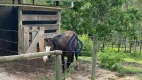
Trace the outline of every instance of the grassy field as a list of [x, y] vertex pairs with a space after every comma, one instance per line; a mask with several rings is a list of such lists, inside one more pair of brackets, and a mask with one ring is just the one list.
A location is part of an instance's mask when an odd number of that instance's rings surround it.
[[[123, 68], [119, 68], [121, 69], [119, 72], [119, 73], [127, 75], [135, 75], [140, 77], [141, 79], [142, 77], [142, 57], [140, 56], [135, 56], [127, 55], [123, 60], [123, 62], [121, 64]], [[80, 58], [79, 56], [79, 61], [83, 63], [87, 63], [91, 64], [92, 62], [92, 57], [87, 57], [81, 56]], [[98, 62], [97, 65], [99, 65]]]

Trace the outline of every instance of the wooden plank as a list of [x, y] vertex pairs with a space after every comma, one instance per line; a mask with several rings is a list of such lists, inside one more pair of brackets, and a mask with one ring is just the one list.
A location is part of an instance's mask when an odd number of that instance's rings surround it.
[[[32, 26], [32, 32], [33, 30], [32, 35], [32, 41], [33, 41], [36, 35], [39, 30], [37, 32], [37, 26]], [[29, 32], [30, 32], [30, 31], [29, 30]]]
[[[24, 10], [29, 10], [33, 8], [35, 8], [36, 11], [36, 8], [40, 10], [40, 9], [47, 9], [43, 11], [61, 11], [62, 9], [61, 7], [58, 7], [56, 6], [56, 7], [50, 7], [50, 6], [41, 6], [41, 5], [40, 6], [37, 6], [37, 5], [24, 5], [24, 4], [21, 5], [21, 4], [0, 4], [1, 6], [17, 6], [17, 7], [23, 7], [22, 9]], [[27, 9], [27, 8], [30, 8], [30, 9]], [[27, 7], [27, 8], [26, 7]]]
[[[37, 29], [37, 26], [32, 26], [32, 30], [35, 30], [34, 32], [32, 32], [32, 42], [34, 40], [35, 37], [36, 36], [38, 31], [36, 31], [36, 30], [39, 30]], [[37, 48], [34, 49], [33, 52], [37, 52]], [[29, 32], [30, 32], [30, 31]], [[37, 46], [36, 46], [37, 47]]]
[[46, 33], [44, 34], [44, 38], [52, 38], [60, 33], [55, 33], [57, 32], [53, 33]]
[[22, 4], [2, 4], [1, 2], [0, 6], [10, 6], [21, 7], [25, 6], [23, 7], [35, 7], [36, 8], [37, 7], [44, 8], [48, 9], [46, 8], [52, 9], [54, 9], [49, 11], [51, 11], [55, 10], [54, 11], [57, 9], [61, 9], [60, 10], [63, 8], [72, 8], [72, 6], [56, 6], [52, 5], [54, 6], [41, 5], [34, 5]]
[[[40, 52], [44, 51], [44, 35], [43, 35], [40, 40], [39, 43], [39, 50]], [[40, 27], [40, 30], [44, 30], [44, 27]]]
[[54, 21], [57, 20], [55, 21], [59, 20], [59, 15], [22, 15], [22, 18], [21, 16], [22, 21]]
[[29, 30], [27, 30], [27, 32], [29, 32], [29, 40], [29, 44], [31, 44], [32, 40], [32, 32], [31, 32], [28, 31], [31, 30], [32, 30], [32, 27], [29, 27]]
[[21, 10], [25, 10], [36, 11], [61, 11], [62, 9], [63, 8], [55, 7], [51, 7], [39, 6], [30, 6], [32, 7], [28, 6], [25, 6], [27, 5], [23, 6], [22, 5]]
[[61, 27], [58, 25], [54, 26], [46, 27], [48, 26], [41, 26], [46, 28], [44, 29], [46, 30], [57, 30]]
[[[23, 27], [31, 27], [36, 26], [49, 27], [49, 29], [52, 28], [50, 29], [55, 28], [59, 26], [59, 24], [31, 24], [29, 25], [23, 25]], [[48, 28], [46, 28], [46, 29], [47, 29]]]
[[23, 47], [25, 46], [21, 43], [23, 42], [22, 39], [22, 35], [21, 37], [22, 33], [21, 34], [22, 30], [22, 22], [20, 18], [21, 14], [22, 16], [22, 10], [21, 12], [20, 8], [18, 8], [18, 32], [19, 30], [18, 35], [18, 54], [23, 54], [24, 50]]
[[26, 53], [29, 53], [33, 51], [40, 39], [44, 34], [44, 30], [40, 30], [37, 34], [36, 36], [27, 50]]
[[56, 51], [42, 52], [31, 53], [18, 55], [8, 56], [4, 56], [0, 57], [0, 63], [9, 62], [23, 60], [34, 59], [44, 57], [42, 56], [55, 55], [60, 55], [61, 57], [62, 51], [58, 50], [54, 50]]
[[24, 51], [25, 53], [28, 48], [29, 46], [29, 32], [26, 30], [29, 30], [29, 27], [24, 27]]
[[[55, 27], [44, 27], [44, 30], [55, 30], [59, 29], [59, 26]], [[35, 33], [41, 30], [27, 30], [27, 32], [33, 32], [31, 33], [35, 32]]]
[[57, 29], [57, 33], [60, 33], [60, 27], [61, 15], [61, 11], [59, 11], [58, 14], [59, 16], [60, 14], [59, 19], [57, 22], [58, 25], [59, 23], [59, 28]]

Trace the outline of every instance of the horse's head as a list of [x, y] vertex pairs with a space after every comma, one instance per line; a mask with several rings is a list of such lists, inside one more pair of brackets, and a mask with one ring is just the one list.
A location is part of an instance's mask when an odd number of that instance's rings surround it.
[[46, 39], [48, 38], [45, 39], [46, 43], [45, 46], [46, 52], [49, 51], [53, 51], [54, 49], [54, 42], [52, 38], [50, 38]]

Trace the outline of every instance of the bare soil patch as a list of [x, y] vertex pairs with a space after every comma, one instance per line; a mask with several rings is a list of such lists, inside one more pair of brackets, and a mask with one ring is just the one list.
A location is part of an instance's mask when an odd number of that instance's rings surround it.
[[[43, 59], [36, 59], [36, 60], [20, 61], [8, 63], [0, 64], [0, 80], [53, 80], [54, 74], [54, 62], [50, 63], [45, 63], [41, 60]], [[105, 69], [97, 68], [97, 80], [140, 80], [134, 75], [129, 76], [131, 75], [118, 75], [119, 73], [106, 70]], [[90, 80], [91, 76], [90, 73], [91, 75], [91, 68], [92, 70], [91, 64], [84, 63], [80, 63], [79, 66], [79, 70], [77, 70], [71, 73], [70, 74], [66, 80]]]

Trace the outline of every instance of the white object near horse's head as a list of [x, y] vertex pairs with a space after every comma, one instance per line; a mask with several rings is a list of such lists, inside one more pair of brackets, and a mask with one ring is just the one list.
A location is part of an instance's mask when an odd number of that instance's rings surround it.
[[51, 47], [50, 46], [46, 46], [45, 49], [46, 52], [49, 52]]
[[[50, 46], [46, 46], [45, 48], [45, 52], [49, 52], [51, 47]], [[43, 59], [44, 62], [46, 62], [48, 58], [48, 56], [44, 56]]]
[[48, 60], [48, 56], [44, 56], [43, 59], [44, 63], [45, 62]]

